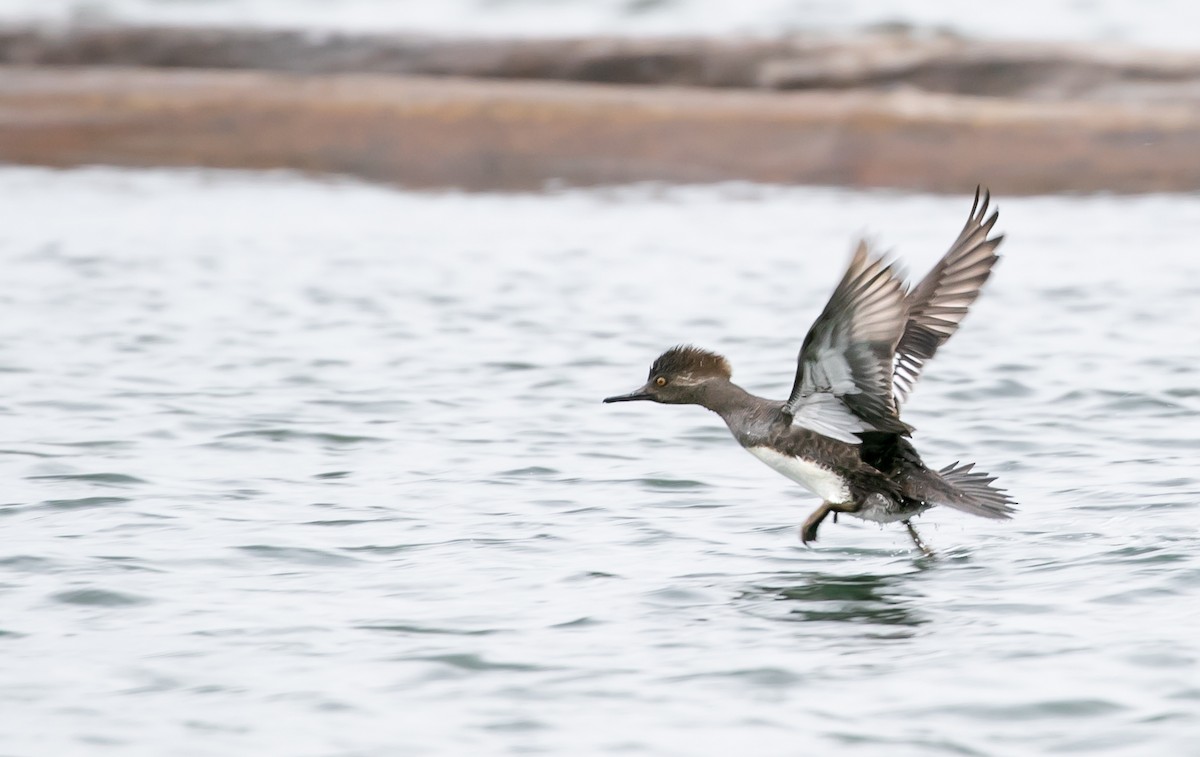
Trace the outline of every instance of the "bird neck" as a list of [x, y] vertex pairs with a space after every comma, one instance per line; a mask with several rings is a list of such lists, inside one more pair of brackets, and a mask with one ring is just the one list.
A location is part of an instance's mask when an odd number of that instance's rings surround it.
[[706, 383], [698, 394], [697, 403], [719, 415], [728, 422], [735, 416], [752, 410], [758, 406], [763, 400], [751, 394], [739, 386], [726, 379], [716, 379]]

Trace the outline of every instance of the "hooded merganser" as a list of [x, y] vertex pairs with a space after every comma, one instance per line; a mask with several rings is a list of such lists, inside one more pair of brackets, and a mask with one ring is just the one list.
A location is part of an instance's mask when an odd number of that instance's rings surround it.
[[901, 522], [921, 552], [932, 555], [909, 520], [933, 506], [944, 505], [985, 518], [1010, 519], [1015, 504], [1004, 491], [990, 485], [995, 478], [973, 470], [974, 464], [952, 464], [936, 472], [926, 467], [908, 439], [913, 429], [899, 419], [899, 407], [915, 385], [925, 362], [953, 335], [991, 272], [1002, 236], [989, 237], [999, 212], [987, 216], [990, 195], [977, 190], [969, 218], [951, 248], [920, 283], [908, 290], [894, 263], [871, 253], [861, 241], [843, 278], [803, 342], [791, 395], [784, 403], [755, 396], [731, 382], [731, 366], [724, 356], [688, 345], [669, 349], [652, 364], [647, 384], [631, 393], [605, 398], [604, 403], [644, 400], [670, 404], [698, 404], [720, 415], [743, 448], [772, 468], [825, 500], [802, 525], [800, 537], [805, 544], [817, 540], [819, 526], [829, 514], [845, 513], [878, 523]]

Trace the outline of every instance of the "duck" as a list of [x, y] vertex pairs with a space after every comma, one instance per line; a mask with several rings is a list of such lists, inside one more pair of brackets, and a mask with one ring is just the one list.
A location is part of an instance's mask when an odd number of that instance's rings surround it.
[[647, 401], [663, 404], [698, 405], [718, 414], [740, 446], [775, 471], [804, 487], [822, 501], [800, 527], [800, 539], [806, 546], [817, 541], [820, 527], [831, 514], [836, 523], [839, 514], [881, 524], [902, 523], [918, 551], [934, 556], [911, 520], [938, 505], [988, 519], [1010, 519], [1017, 505], [1008, 492], [993, 485], [996, 478], [976, 469], [974, 463], [953, 463], [936, 470], [926, 465], [910, 440], [914, 429], [902, 420], [900, 411], [927, 363], [955, 333], [993, 272], [1003, 235], [992, 233], [1000, 214], [990, 210], [991, 194], [979, 187], [966, 222], [950, 248], [918, 283], [909, 287], [897, 263], [860, 240], [841, 279], [802, 342], [791, 393], [785, 401], [756, 396], [733, 382], [730, 360], [715, 352], [687, 344], [670, 347], [653, 361], [645, 384], [634, 391], [605, 398], [604, 403]]

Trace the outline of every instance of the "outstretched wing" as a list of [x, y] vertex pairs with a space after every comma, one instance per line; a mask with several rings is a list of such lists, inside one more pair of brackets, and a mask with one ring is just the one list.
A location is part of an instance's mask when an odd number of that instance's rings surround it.
[[898, 419], [892, 392], [893, 357], [908, 318], [907, 292], [893, 265], [881, 258], [869, 255], [866, 243], [860, 243], [846, 272], [819, 318], [814, 322], [801, 348], [794, 385], [784, 410], [791, 415], [794, 423], [827, 436], [849, 443], [859, 443], [857, 432], [873, 430], [908, 433], [909, 428]]
[[906, 327], [897, 346], [893, 379], [897, 404], [903, 402], [911, 392], [925, 363], [955, 332], [989, 276], [998, 256], [994, 253], [1004, 236], [988, 237], [998, 218], [998, 211], [986, 216], [991, 194], [985, 191], [980, 204], [980, 188], [978, 188], [968, 220], [951, 248], [909, 295], [908, 302], [909, 314]]

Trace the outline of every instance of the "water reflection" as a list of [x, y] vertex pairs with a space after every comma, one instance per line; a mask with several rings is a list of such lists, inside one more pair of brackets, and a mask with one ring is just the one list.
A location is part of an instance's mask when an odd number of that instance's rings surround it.
[[849, 575], [810, 571], [806, 572], [778, 574], [769, 580], [751, 585], [736, 598], [749, 613], [761, 617], [793, 622], [830, 622], [869, 625], [917, 627], [928, 622], [915, 606], [921, 595], [907, 586], [913, 574], [868, 573]]

